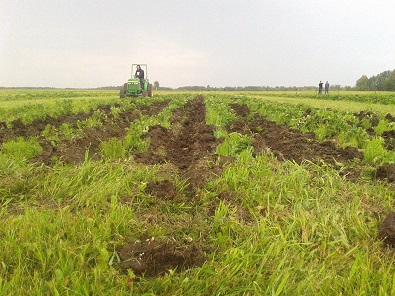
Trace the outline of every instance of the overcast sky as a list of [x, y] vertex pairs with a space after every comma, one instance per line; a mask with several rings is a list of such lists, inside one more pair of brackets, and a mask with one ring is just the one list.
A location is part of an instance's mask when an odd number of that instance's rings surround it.
[[192, 0], [96, 1], [70, 0], [58, 1], [0, 0], [0, 86], [39, 86], [84, 88], [122, 85], [130, 76], [130, 68], [133, 63], [148, 63], [148, 78], [152, 81], [159, 81], [160, 86], [176, 87], [194, 85], [219, 87], [230, 86], [297, 86], [318, 85], [319, 80], [328, 81], [332, 84], [353, 85], [364, 74], [370, 77], [386, 70], [395, 70], [395, 0], [337, 0], [327, 1], [305, 0], [212, 0], [208, 1]]

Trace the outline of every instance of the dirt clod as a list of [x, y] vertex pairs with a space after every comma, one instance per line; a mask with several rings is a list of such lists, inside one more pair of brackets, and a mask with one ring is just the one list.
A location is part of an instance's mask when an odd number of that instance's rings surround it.
[[379, 227], [378, 232], [378, 238], [383, 241], [386, 245], [393, 247], [395, 247], [395, 212], [391, 211], [386, 217], [382, 223]]
[[174, 241], [160, 242], [153, 239], [149, 239], [145, 241], [136, 241], [132, 243], [124, 245], [118, 248], [117, 252], [121, 261], [119, 265], [122, 272], [127, 273], [130, 268], [136, 276], [155, 277], [163, 275], [170, 270], [175, 270], [178, 272], [195, 267], [199, 267], [203, 265], [206, 260], [204, 253], [200, 247], [194, 244], [183, 245]]
[[378, 179], [382, 179], [392, 183], [395, 182], [395, 164], [390, 164], [386, 165], [383, 165], [378, 168], [376, 172], [376, 178]]
[[149, 182], [146, 186], [145, 193], [164, 199], [173, 199], [176, 195], [176, 191], [174, 185], [168, 180], [162, 180], [164, 181]]

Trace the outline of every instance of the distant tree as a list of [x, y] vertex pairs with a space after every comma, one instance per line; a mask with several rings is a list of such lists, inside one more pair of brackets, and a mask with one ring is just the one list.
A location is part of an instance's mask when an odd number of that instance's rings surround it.
[[[393, 72], [388, 70], [383, 72], [378, 75], [378, 80], [377, 84], [379, 85], [379, 90], [386, 90], [385, 87], [386, 82], [390, 79], [392, 73]], [[388, 88], [387, 90], [389, 90]]]
[[155, 90], [158, 90], [159, 88], [159, 83], [160, 82], [156, 81], [155, 80], [154, 85]]
[[357, 80], [356, 85], [356, 90], [365, 91], [369, 90], [368, 79], [369, 78], [365, 75], [364, 75], [359, 79]]
[[384, 90], [384, 84], [386, 80], [390, 77], [391, 73], [391, 71], [385, 71], [375, 76], [373, 76], [368, 79], [369, 89], [372, 90], [376, 91], [380, 91]]
[[383, 90], [390, 91], [395, 91], [395, 70], [393, 70], [387, 79], [384, 81], [383, 86]]
[[342, 90], [342, 86], [338, 84], [333, 84], [335, 85], [331, 85], [331, 90], [334, 91], [338, 91]]

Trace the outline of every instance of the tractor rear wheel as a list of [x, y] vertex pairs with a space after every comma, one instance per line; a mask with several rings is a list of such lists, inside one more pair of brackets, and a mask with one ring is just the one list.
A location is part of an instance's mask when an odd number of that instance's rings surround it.
[[148, 90], [143, 90], [142, 92], [142, 96], [145, 97], [147, 97], [148, 92], [146, 91]]
[[147, 88], [147, 92], [149, 97], [152, 97], [153, 95], [153, 88], [152, 84], [149, 84]]

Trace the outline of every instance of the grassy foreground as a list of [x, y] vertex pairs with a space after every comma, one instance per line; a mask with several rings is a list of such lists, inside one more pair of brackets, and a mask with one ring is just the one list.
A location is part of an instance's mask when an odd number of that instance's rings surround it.
[[[67, 165], [60, 162], [52, 167], [31, 165], [28, 160], [35, 152], [36, 143], [31, 139], [10, 150], [3, 144], [0, 151], [0, 295], [395, 295], [394, 251], [384, 247], [377, 237], [377, 227], [389, 211], [394, 208], [394, 191], [387, 183], [367, 180], [352, 183], [330, 167], [305, 162], [300, 165], [290, 161], [278, 161], [269, 151], [255, 157], [250, 146], [234, 152], [235, 161], [227, 166], [216, 178], [197, 191], [194, 198], [183, 197], [184, 180], [170, 172], [169, 164], [148, 166], [137, 163], [130, 157], [93, 161], [87, 158], [80, 166]], [[115, 268], [115, 248], [129, 239], [140, 239], [150, 236], [158, 240], [170, 239], [180, 242], [190, 241], [197, 242], [206, 250], [207, 260], [203, 266], [178, 273], [174, 270], [161, 277], [153, 278], [137, 277], [131, 272], [125, 275]], [[47, 108], [41, 93], [32, 99], [33, 106], [24, 114], [27, 122], [38, 114], [37, 110], [54, 113], [72, 112], [105, 103], [119, 102], [115, 94], [110, 92], [83, 92], [73, 99], [67, 98], [67, 92], [48, 96], [48, 106], [61, 106], [63, 110]], [[146, 183], [165, 178], [173, 180], [181, 197], [175, 200], [163, 200], [145, 193]], [[207, 123], [216, 124], [218, 130], [231, 115], [229, 110], [219, 108], [217, 103], [227, 103], [235, 98], [207, 98]], [[0, 98], [0, 106], [12, 119], [19, 118], [22, 105], [8, 104], [16, 93]], [[159, 99], [179, 100], [178, 94], [160, 93]], [[162, 120], [170, 110], [165, 110], [147, 121]], [[220, 198], [226, 193], [228, 198]]]

